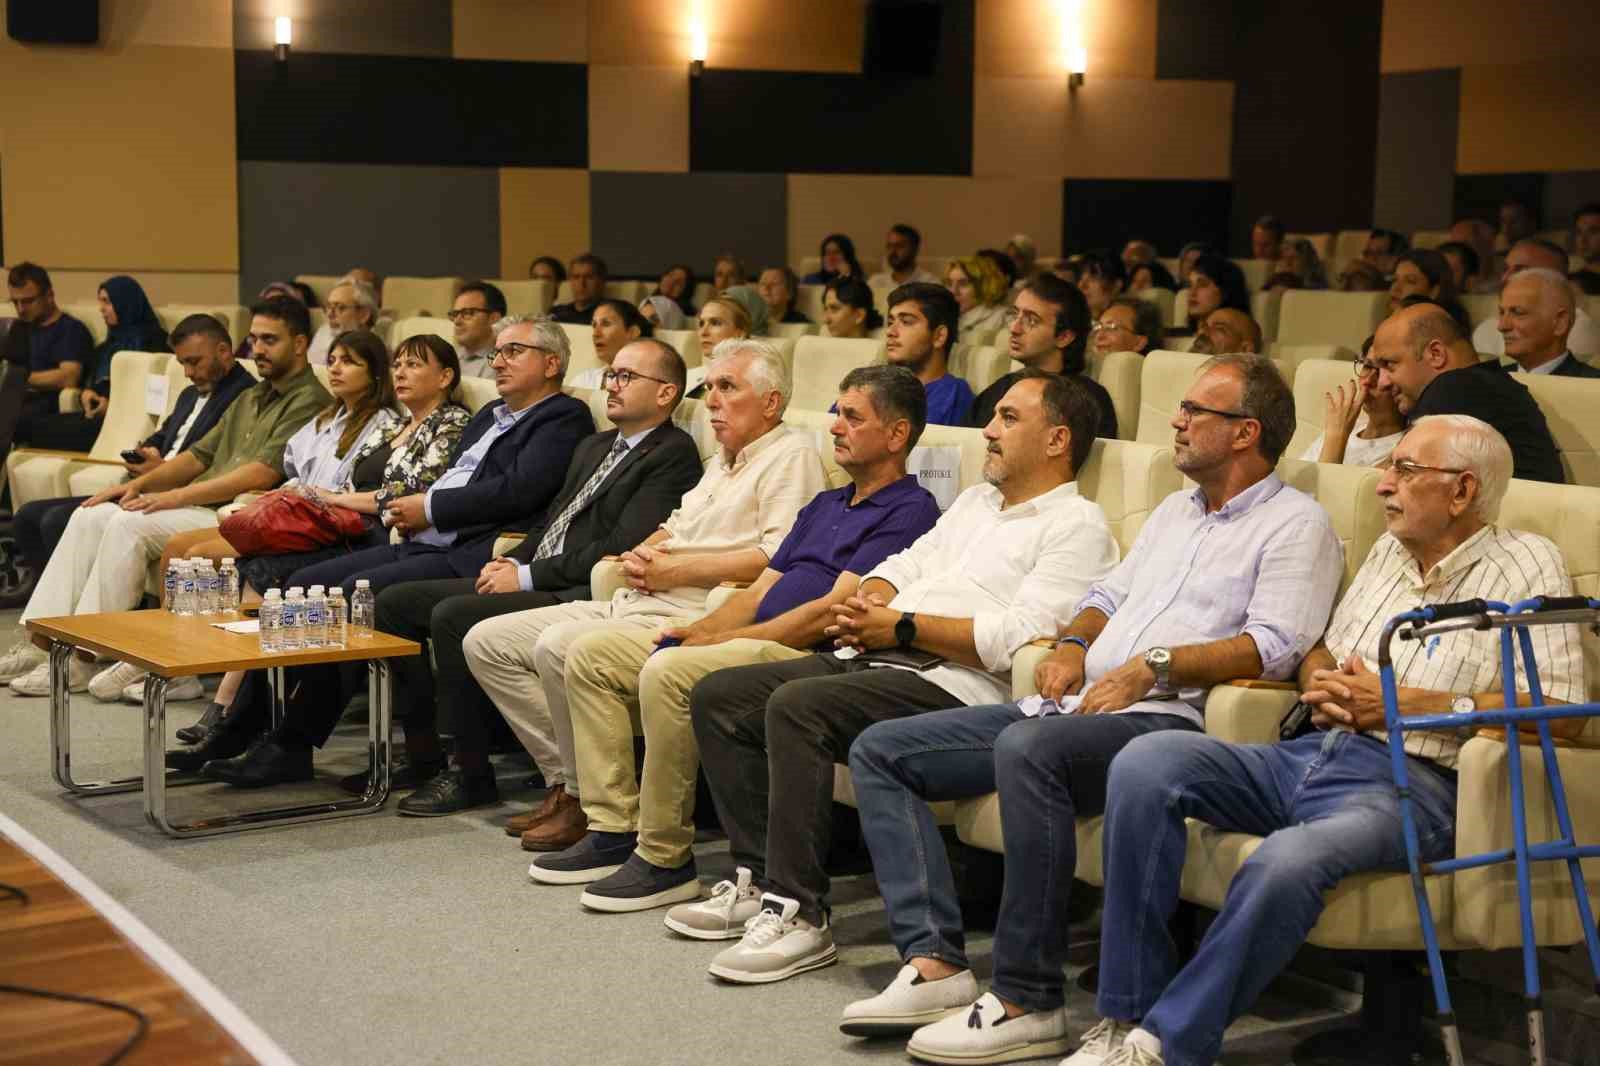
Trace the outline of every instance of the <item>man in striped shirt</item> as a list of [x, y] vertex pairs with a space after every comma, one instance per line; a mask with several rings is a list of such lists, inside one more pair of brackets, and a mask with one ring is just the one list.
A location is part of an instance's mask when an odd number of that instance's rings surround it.
[[[1514, 602], [1537, 595], [1571, 595], [1572, 584], [1560, 551], [1547, 538], [1494, 525], [1512, 468], [1511, 450], [1497, 430], [1467, 415], [1420, 418], [1401, 440], [1379, 485], [1388, 531], [1377, 541], [1334, 614], [1325, 637], [1300, 666], [1301, 699], [1314, 709], [1311, 733], [1275, 745], [1241, 745], [1176, 730], [1135, 739], [1113, 762], [1104, 835], [1106, 877], [1098, 1008], [1102, 1019], [1068, 1063], [1189, 1066], [1215, 1061], [1227, 1026], [1289, 962], [1324, 910], [1323, 893], [1351, 874], [1404, 864], [1406, 855], [1384, 731], [1384, 708], [1376, 666], [1380, 632], [1388, 619], [1421, 605], [1475, 598]], [[1503, 706], [1498, 633], [1465, 630], [1395, 646], [1400, 712], [1415, 715]], [[1181, 967], [1164, 925], [1177, 899], [1185, 855], [1187, 817], [1266, 838], [1235, 875], [1221, 910], [1191, 961]], [[1418, 731], [1406, 735], [1413, 814], [1424, 862], [1447, 857], [1453, 850], [1456, 796], [1455, 767], [1462, 737], [1453, 732]], [[1586, 697], [1577, 626], [1531, 628], [1546, 703], [1577, 702]], [[1584, 719], [1551, 722], [1556, 736], [1576, 736]], [[1528, 686], [1520, 665], [1516, 688], [1526, 703]]]

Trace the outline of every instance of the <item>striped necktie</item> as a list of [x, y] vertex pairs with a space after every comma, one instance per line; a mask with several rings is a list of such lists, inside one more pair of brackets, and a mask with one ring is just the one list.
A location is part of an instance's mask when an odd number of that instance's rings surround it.
[[629, 451], [629, 446], [619, 433], [614, 446], [589, 479], [550, 524], [541, 538], [534, 560], [541, 560], [559, 553], [563, 545], [565, 534], [572, 521], [586, 506], [609, 474]]

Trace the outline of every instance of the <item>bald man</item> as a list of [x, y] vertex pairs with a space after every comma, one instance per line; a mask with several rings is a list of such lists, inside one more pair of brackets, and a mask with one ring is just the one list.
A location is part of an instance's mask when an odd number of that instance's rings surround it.
[[[1531, 269], [1548, 269], [1565, 276], [1568, 258], [1566, 252], [1548, 241], [1535, 238], [1520, 241], [1511, 248], [1506, 257], [1506, 264], [1500, 280], [1502, 288], [1518, 273]], [[1600, 325], [1579, 306], [1575, 311], [1567, 345], [1573, 354], [1583, 357], [1600, 356]], [[1472, 335], [1473, 348], [1480, 353], [1498, 356], [1507, 354], [1497, 320], [1491, 318], [1479, 323]]]
[[1219, 308], [1207, 316], [1190, 351], [1194, 353], [1209, 354], [1262, 353], [1263, 339], [1259, 324], [1247, 313], [1233, 308]]
[[1498, 430], [1513, 450], [1513, 477], [1556, 483], [1565, 482], [1563, 467], [1543, 414], [1527, 390], [1498, 361], [1480, 361], [1460, 327], [1440, 305], [1428, 303], [1402, 308], [1379, 325], [1368, 358], [1379, 370], [1378, 387], [1393, 390], [1400, 412], [1411, 424], [1426, 415], [1463, 414], [1478, 418]]
[[1520, 271], [1507, 282], [1500, 296], [1497, 323], [1506, 354], [1515, 364], [1515, 369], [1530, 373], [1600, 379], [1600, 369], [1581, 361], [1571, 354], [1568, 343], [1577, 309], [1575, 296], [1566, 278], [1558, 272], [1541, 268]]

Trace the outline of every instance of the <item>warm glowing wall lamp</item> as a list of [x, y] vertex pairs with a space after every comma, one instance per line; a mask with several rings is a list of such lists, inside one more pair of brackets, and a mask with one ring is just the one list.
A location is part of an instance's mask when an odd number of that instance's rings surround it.
[[696, 23], [691, 29], [690, 63], [689, 72], [691, 77], [698, 77], [703, 73], [708, 50], [708, 36], [704, 25]]
[[274, 47], [274, 54], [277, 62], [287, 62], [292, 35], [292, 22], [290, 16], [279, 16], [275, 18]]
[[1084, 85], [1086, 65], [1086, 51], [1081, 47], [1075, 47], [1069, 51], [1068, 71], [1069, 69], [1068, 82], [1069, 89], [1074, 90]]

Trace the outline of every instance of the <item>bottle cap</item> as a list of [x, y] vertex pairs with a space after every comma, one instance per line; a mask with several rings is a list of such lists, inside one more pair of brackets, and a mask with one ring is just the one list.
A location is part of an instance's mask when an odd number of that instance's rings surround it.
[[281, 598], [282, 592], [280, 588], [275, 587], [267, 589], [266, 598]]
[[222, 562], [225, 565], [231, 565], [235, 563], [235, 557], [223, 557]]
[[358, 579], [356, 583], [357, 590], [358, 589], [370, 588], [370, 579]]
[[310, 586], [309, 593], [313, 595], [324, 591], [324, 586], [319, 584]]
[[343, 591], [341, 586], [333, 586], [327, 590], [327, 593], [330, 597], [336, 595], [343, 596]]
[[293, 586], [288, 589], [288, 595], [304, 594], [304, 588], [300, 586]]

